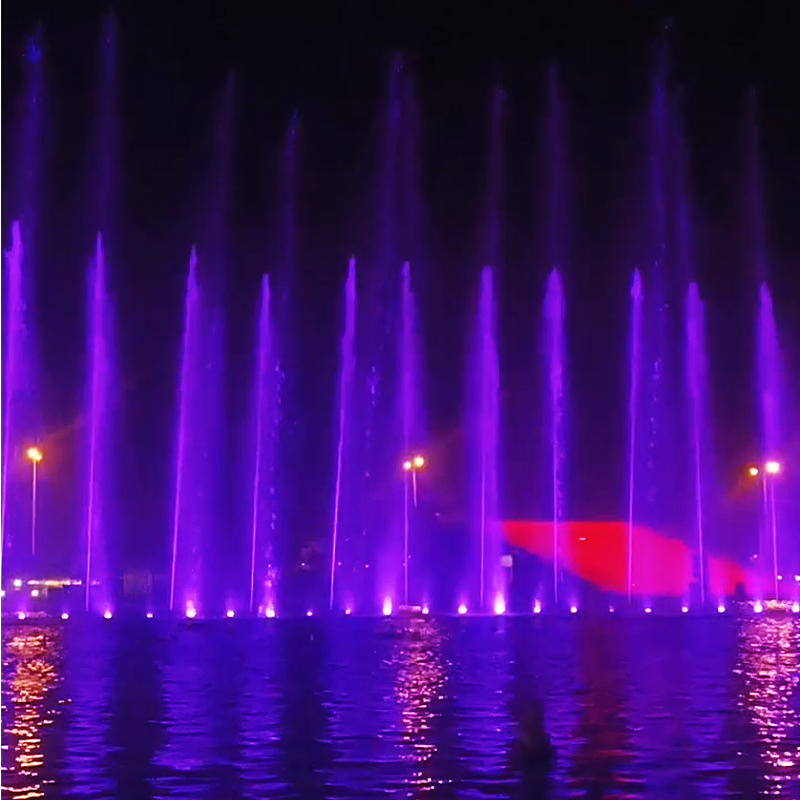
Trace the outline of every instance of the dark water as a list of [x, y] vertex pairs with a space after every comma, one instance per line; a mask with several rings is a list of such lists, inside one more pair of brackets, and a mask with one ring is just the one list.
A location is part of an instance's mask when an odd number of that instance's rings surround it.
[[[740, 620], [728, 616], [711, 618], [574, 619], [326, 620], [235, 620], [194, 624], [116, 620], [2, 626], [3, 796], [107, 798], [271, 798], [640, 797], [644, 798], [800, 797], [800, 691], [800, 624], [795, 618]], [[559, 752], [551, 777], [522, 779], [508, 765], [518, 711], [534, 698], [543, 699], [547, 728]]]

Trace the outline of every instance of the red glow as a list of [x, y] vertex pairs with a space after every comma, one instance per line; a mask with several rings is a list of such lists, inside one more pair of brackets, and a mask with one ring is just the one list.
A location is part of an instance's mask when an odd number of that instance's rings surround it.
[[[560, 523], [561, 561], [566, 570], [603, 590], [624, 594], [626, 590], [628, 526], [626, 522], [601, 522], [579, 521]], [[688, 594], [692, 578], [692, 550], [684, 543], [643, 526], [634, 526], [633, 571], [634, 594], [655, 597], [684, 597]], [[553, 528], [551, 522], [525, 521], [505, 521], [503, 525], [505, 538], [509, 545], [522, 549], [545, 560], [553, 561]], [[706, 572], [708, 593], [713, 600], [732, 595], [737, 584], [741, 583], [749, 593], [756, 589], [755, 574], [732, 561], [707, 555]]]

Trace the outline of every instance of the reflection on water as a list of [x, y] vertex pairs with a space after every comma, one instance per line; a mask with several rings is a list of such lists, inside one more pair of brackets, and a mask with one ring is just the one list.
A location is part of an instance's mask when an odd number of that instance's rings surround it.
[[[245, 620], [193, 624], [150, 621], [69, 621], [67, 625], [6, 624], [3, 629], [2, 680], [3, 798], [304, 798], [380, 798], [641, 797], [649, 798], [794, 797], [800, 782], [800, 692], [800, 625], [795, 618], [727, 619], [539, 619]], [[540, 702], [558, 758], [551, 775], [524, 784], [509, 758], [519, 716], [528, 704]]]
[[403, 728], [403, 740], [406, 745], [404, 757], [413, 763], [413, 772], [409, 782], [414, 797], [419, 797], [443, 783], [452, 783], [452, 778], [439, 781], [430, 772], [428, 764], [437, 753], [437, 745], [432, 735], [435, 720], [440, 713], [436, 708], [444, 699], [443, 693], [446, 676], [441, 654], [442, 631], [435, 621], [412, 618], [407, 623], [397, 641], [393, 659], [396, 670], [395, 695], [400, 705]]
[[3, 767], [2, 784], [3, 792], [18, 798], [37, 798], [46, 796], [48, 787], [55, 783], [51, 764], [46, 764], [48, 727], [53, 725], [61, 709], [55, 690], [60, 679], [59, 666], [61, 643], [60, 630], [54, 626], [34, 626], [22, 627], [4, 625], [2, 640], [3, 655], [2, 668]]
[[793, 617], [766, 617], [743, 622], [739, 634], [739, 657], [734, 672], [743, 679], [743, 690], [739, 697], [739, 706], [746, 710], [756, 728], [763, 764], [764, 786], [760, 793], [765, 796], [788, 798], [795, 797], [800, 783], [800, 722], [798, 718], [797, 697], [798, 673], [800, 666], [800, 623]]

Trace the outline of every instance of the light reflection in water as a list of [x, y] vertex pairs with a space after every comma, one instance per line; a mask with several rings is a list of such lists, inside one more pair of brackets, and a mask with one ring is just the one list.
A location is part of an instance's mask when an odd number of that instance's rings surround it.
[[46, 763], [45, 730], [53, 724], [60, 711], [53, 689], [61, 682], [61, 632], [56, 626], [19, 627], [6, 624], [3, 631], [3, 691], [4, 701], [2, 709], [3, 727], [2, 739], [3, 755], [3, 790], [19, 800], [44, 797], [49, 784], [56, 783], [47, 776], [54, 766]]
[[797, 712], [793, 706], [800, 667], [800, 623], [793, 618], [766, 617], [743, 622], [739, 635], [739, 652], [735, 671], [743, 680], [744, 691], [739, 695], [738, 702], [750, 715], [763, 748], [761, 755], [764, 766], [766, 785], [760, 794], [773, 797], [795, 797], [793, 793], [800, 784], [800, 729]]
[[430, 791], [440, 784], [453, 781], [434, 780], [424, 767], [436, 753], [437, 748], [431, 732], [432, 724], [437, 713], [434, 709], [435, 704], [443, 700], [444, 687], [447, 677], [441, 653], [443, 634], [435, 621], [412, 618], [398, 640], [392, 658], [397, 671], [395, 682], [395, 695], [400, 705], [403, 730], [403, 741], [408, 749], [405, 758], [415, 764], [410, 781], [417, 795]]

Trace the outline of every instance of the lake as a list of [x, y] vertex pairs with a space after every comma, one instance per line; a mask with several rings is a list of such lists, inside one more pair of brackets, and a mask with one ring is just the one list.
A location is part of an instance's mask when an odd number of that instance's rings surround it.
[[[727, 614], [710, 617], [552, 617], [222, 620], [205, 622], [133, 619], [4, 622], [2, 633], [3, 796], [19, 798], [332, 798], [657, 798], [800, 797], [800, 622], [795, 616], [746, 618]], [[521, 779], [508, 758], [519, 714], [538, 700], [543, 702], [546, 729], [558, 751], [552, 774]]]

